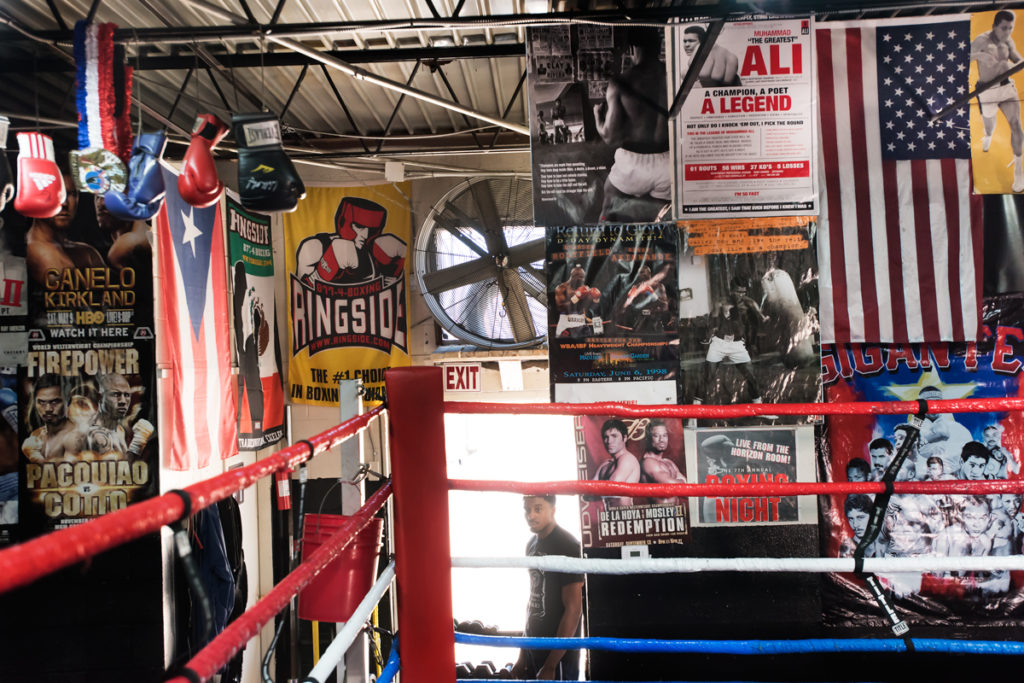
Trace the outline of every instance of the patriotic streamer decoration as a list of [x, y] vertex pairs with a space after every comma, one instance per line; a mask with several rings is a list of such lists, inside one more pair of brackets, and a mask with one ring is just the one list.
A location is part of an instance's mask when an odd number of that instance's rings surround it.
[[80, 191], [102, 194], [110, 190], [121, 191], [125, 189], [127, 174], [123, 160], [130, 154], [131, 136], [128, 118], [131, 83], [131, 72], [115, 59], [113, 36], [116, 25], [112, 23], [90, 24], [81, 21], [76, 24], [74, 35], [74, 56], [76, 64], [76, 101], [79, 114], [79, 150], [71, 152], [70, 159], [75, 183]]

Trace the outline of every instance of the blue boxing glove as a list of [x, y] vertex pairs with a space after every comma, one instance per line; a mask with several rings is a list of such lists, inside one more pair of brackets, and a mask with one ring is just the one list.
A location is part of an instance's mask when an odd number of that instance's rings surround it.
[[149, 220], [157, 213], [164, 199], [165, 187], [160, 167], [160, 160], [166, 146], [166, 134], [162, 131], [154, 133], [145, 133], [136, 137], [130, 162], [128, 183], [124, 193], [113, 191], [105, 193], [104, 198], [107, 209], [115, 217], [124, 221]]

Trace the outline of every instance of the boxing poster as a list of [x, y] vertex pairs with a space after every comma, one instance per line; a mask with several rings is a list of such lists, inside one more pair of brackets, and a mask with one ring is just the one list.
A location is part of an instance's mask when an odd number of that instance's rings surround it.
[[25, 234], [26, 226], [23, 218], [14, 213], [12, 205], [0, 219], [0, 366], [11, 367], [24, 364], [27, 345], [27, 275], [25, 257]]
[[535, 224], [544, 226], [593, 224], [600, 222], [650, 222], [669, 216], [671, 177], [667, 115], [667, 76], [664, 58], [664, 29], [574, 24], [527, 29], [527, 85], [529, 96]]
[[406, 260], [411, 231], [408, 184], [344, 188], [311, 188], [294, 213], [285, 214], [285, 248], [287, 255], [289, 310], [289, 396], [292, 402], [320, 405], [338, 405], [340, 380], [361, 380], [364, 405], [375, 406], [384, 400], [384, 372], [390, 367], [409, 365], [408, 338], [408, 275]]
[[[814, 220], [806, 217], [785, 218], [717, 219], [679, 223], [684, 242], [679, 261], [679, 349], [682, 372], [682, 402], [704, 404], [762, 403], [804, 403], [820, 401], [818, 297]], [[814, 416], [774, 417], [745, 419], [746, 424], [809, 422]]]
[[[813, 428], [766, 427], [762, 428], [686, 430], [686, 448], [689, 471], [696, 473], [696, 481], [708, 484], [771, 484], [815, 480]], [[739, 526], [791, 524], [795, 523], [812, 524], [817, 522], [815, 501], [811, 497], [769, 495], [738, 497], [695, 497], [690, 499], [690, 512], [693, 526]]]
[[[620, 418], [608, 416], [576, 416], [574, 422], [578, 476], [579, 480], [597, 480], [633, 483], [683, 483], [686, 479], [686, 464], [683, 454], [683, 430], [680, 420]], [[581, 532], [583, 548], [612, 548], [627, 545], [645, 545], [683, 542], [689, 537], [688, 507], [683, 497], [660, 498], [606, 497], [583, 496], [581, 500]]]
[[[810, 19], [770, 19], [726, 23], [715, 41], [673, 125], [673, 168], [677, 170], [673, 197], [679, 217], [721, 217], [738, 214], [767, 216], [817, 215], [815, 103]], [[672, 93], [681, 87], [691, 61], [706, 36], [707, 24], [688, 24], [673, 31], [670, 68]]]
[[120, 221], [107, 212], [101, 196], [79, 196], [67, 177], [67, 199], [56, 217], [26, 221], [25, 239], [28, 306], [28, 353], [19, 380], [19, 535], [22, 539], [85, 521], [158, 493], [158, 452], [153, 321], [153, 263], [149, 229], [146, 223]]
[[[975, 192], [981, 194], [1008, 194], [1024, 191], [1024, 133], [1022, 129], [1019, 92], [1024, 91], [1024, 76], [1019, 68], [1007, 74], [1021, 59], [1020, 49], [1024, 49], [1024, 25], [1018, 32], [1016, 24], [1018, 11], [1004, 10], [971, 13], [970, 36], [969, 92], [985, 87], [970, 102], [970, 140]], [[949, 104], [966, 93], [949, 92], [942, 102]]]
[[[828, 401], [872, 401], [966, 399], [1022, 396], [1021, 369], [1024, 365], [1024, 299], [1019, 294], [987, 299], [983, 312], [984, 338], [975, 344], [938, 343], [929, 345], [825, 345], [822, 366]], [[905, 495], [892, 496], [877, 538], [868, 548], [865, 557], [923, 557], [1000, 556], [1020, 554], [1024, 523], [1020, 495]], [[1024, 426], [1021, 414], [1000, 412], [941, 414], [931, 412], [924, 417], [919, 439], [897, 474], [896, 481], [1020, 480]], [[880, 574], [883, 584], [895, 599], [896, 611], [912, 626], [918, 622], [929, 625], [1000, 624], [1024, 617], [1024, 581], [1018, 572], [937, 572]], [[820, 470], [827, 481], [878, 481], [909, 433], [908, 415], [832, 416], [819, 446]], [[824, 554], [831, 557], [851, 557], [867, 528], [873, 499], [865, 494], [821, 496]], [[824, 591], [825, 623], [833, 625], [883, 624], [885, 620], [863, 581], [849, 574], [828, 575]]]
[[546, 233], [546, 273], [548, 285], [549, 368], [552, 400], [559, 402], [629, 401], [647, 404], [676, 404], [679, 367], [676, 325], [679, 301], [676, 272], [678, 233], [674, 223], [657, 223], [644, 225], [606, 225], [598, 227], [548, 227]]
[[228, 249], [230, 269], [236, 358], [238, 367], [238, 446], [242, 451], [256, 451], [279, 442], [284, 438], [284, 407], [282, 379], [280, 369], [280, 347], [277, 329], [274, 290], [274, 271], [271, 216], [244, 209], [233, 194], [229, 192], [227, 198]]

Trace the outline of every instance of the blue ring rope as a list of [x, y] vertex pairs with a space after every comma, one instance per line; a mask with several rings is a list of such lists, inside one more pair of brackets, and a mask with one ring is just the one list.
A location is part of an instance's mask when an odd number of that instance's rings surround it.
[[390, 653], [388, 660], [381, 672], [381, 675], [377, 678], [377, 683], [391, 683], [400, 668], [400, 660], [397, 646], [393, 646]]
[[[762, 640], [666, 640], [601, 637], [577, 638], [550, 638], [489, 636], [455, 633], [455, 642], [463, 644], [536, 649], [561, 649], [576, 650], [583, 649], [639, 653], [692, 653], [758, 655], [856, 652], [907, 652], [907, 645], [902, 639], [826, 639]], [[916, 652], [999, 655], [1024, 655], [1024, 643], [1013, 641], [970, 641], [966, 640], [916, 638], [912, 640]]]

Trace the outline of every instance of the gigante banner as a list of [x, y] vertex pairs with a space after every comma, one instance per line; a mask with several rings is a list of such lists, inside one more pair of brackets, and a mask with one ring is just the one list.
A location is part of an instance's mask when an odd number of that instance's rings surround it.
[[343, 380], [362, 380], [364, 402], [374, 405], [384, 400], [384, 371], [390, 367], [408, 365], [408, 282], [406, 258], [411, 228], [408, 184], [345, 188], [311, 188], [294, 213], [285, 214], [285, 239], [289, 277], [289, 337], [290, 341], [289, 394], [292, 402], [336, 406], [339, 399], [338, 383]]
[[[983, 340], [973, 344], [823, 346], [823, 371], [829, 401], [870, 401], [1007, 397], [1024, 395], [1020, 380], [1023, 366], [1019, 344], [1024, 340], [1024, 311], [1021, 295], [1008, 295], [985, 300]], [[1020, 494], [980, 495], [893, 495], [880, 532], [866, 557], [959, 556], [1020, 555], [1024, 521]], [[920, 439], [900, 470], [896, 481], [991, 480], [1020, 479], [1024, 424], [1019, 413], [927, 414], [920, 432]], [[908, 623], [926, 619], [929, 625], [983, 624], [994, 625], [1020, 624], [1024, 602], [1024, 586], [1017, 572], [952, 572], [880, 575], [883, 583], [897, 599], [896, 608]], [[851, 416], [830, 418], [826, 437], [819, 445], [820, 469], [829, 481], [877, 481], [908, 434], [908, 416]], [[823, 550], [830, 556], [851, 556], [866, 529], [873, 499], [863, 494], [822, 498], [823, 517], [828, 529]], [[825, 587], [825, 623], [840, 625], [881, 624], [883, 619], [863, 581], [851, 575], [831, 575]]]

